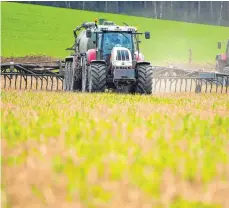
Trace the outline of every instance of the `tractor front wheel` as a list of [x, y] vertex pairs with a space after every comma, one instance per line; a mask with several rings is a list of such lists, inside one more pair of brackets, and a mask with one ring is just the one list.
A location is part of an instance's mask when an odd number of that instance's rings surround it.
[[106, 66], [105, 64], [97, 63], [93, 63], [90, 65], [89, 72], [89, 78], [88, 76], [89, 82], [89, 92], [104, 92], [106, 87], [106, 77], [107, 71]]
[[70, 91], [71, 87], [71, 79], [72, 75], [71, 77], [72, 71], [72, 67], [73, 69], [72, 64], [73, 66], [72, 61], [67, 61], [65, 64], [65, 70], [64, 74], [63, 87], [64, 91]]
[[142, 64], [138, 66], [137, 67], [137, 81], [136, 92], [142, 94], [152, 94], [153, 76], [152, 78], [153, 73], [153, 69], [151, 65]]

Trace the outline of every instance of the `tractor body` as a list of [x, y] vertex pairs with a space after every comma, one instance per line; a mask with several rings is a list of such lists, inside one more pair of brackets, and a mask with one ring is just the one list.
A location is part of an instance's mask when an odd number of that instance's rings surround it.
[[[64, 77], [64, 90], [68, 91], [99, 92], [103, 92], [107, 89], [124, 92], [133, 93], [137, 92], [151, 94], [152, 92], [152, 79], [153, 69], [149, 62], [145, 62], [143, 54], [139, 50], [139, 36], [144, 33], [138, 33], [136, 28], [125, 25], [126, 26], [119, 26], [110, 21], [100, 20], [98, 26], [96, 22], [91, 22], [85, 23], [78, 27], [73, 31], [75, 39], [73, 47], [69, 49], [74, 51], [72, 55], [65, 58], [66, 65]], [[150, 34], [146, 31], [145, 36], [146, 40], [150, 38]]]
[[[229, 38], [226, 42], [225, 40], [224, 43], [227, 42], [225, 53], [217, 54], [216, 57], [216, 70], [217, 72], [229, 74]], [[221, 49], [221, 42], [218, 42], [218, 49]]]

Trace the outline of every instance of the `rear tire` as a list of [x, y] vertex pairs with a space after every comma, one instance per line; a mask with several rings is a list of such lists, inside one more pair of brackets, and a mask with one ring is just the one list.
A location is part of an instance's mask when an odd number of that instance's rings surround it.
[[[224, 87], [225, 86], [229, 86], [229, 77], [224, 77], [223, 82]], [[224, 73], [228, 75], [229, 75], [229, 66], [225, 66], [227, 67], [224, 67], [223, 72]]]
[[223, 63], [221, 62], [223, 61], [217, 60], [216, 63], [216, 71], [221, 73], [222, 71], [223, 73], [223, 69], [225, 64]]
[[89, 82], [89, 92], [104, 92], [106, 87], [106, 81], [107, 69], [105, 64], [96, 63], [92, 63], [90, 66], [89, 71], [89, 78], [88, 76]]
[[223, 68], [223, 73], [228, 74], [229, 76], [229, 66], [227, 66]]
[[76, 91], [81, 91], [82, 89], [82, 74], [81, 70], [82, 72], [81, 68], [76, 68], [74, 71], [74, 79], [73, 90]]
[[64, 79], [63, 83], [63, 87], [64, 91], [70, 91], [81, 90], [81, 70], [79, 69], [73, 68], [73, 62], [71, 61], [67, 61], [65, 67]]
[[70, 85], [71, 73], [72, 63], [71, 61], [67, 61], [65, 64], [65, 70], [64, 74], [63, 89], [65, 91], [70, 91], [70, 87], [71, 83]]
[[147, 65], [144, 64], [137, 66], [137, 81], [136, 92], [142, 94], [152, 94], [153, 76], [153, 69], [151, 65]]
[[82, 79], [81, 86], [82, 92], [88, 92], [88, 67], [86, 58], [83, 58], [82, 61]]

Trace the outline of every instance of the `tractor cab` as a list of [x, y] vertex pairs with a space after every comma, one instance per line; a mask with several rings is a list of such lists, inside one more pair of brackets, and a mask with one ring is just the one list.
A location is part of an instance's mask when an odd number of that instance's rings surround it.
[[[229, 40], [228, 38], [227, 43], [225, 54], [229, 56]], [[218, 43], [218, 49], [221, 49], [222, 46], [220, 45], [223, 43], [219, 42]]]
[[222, 47], [222, 43], [227, 43], [225, 53], [217, 54], [216, 57], [216, 71], [220, 72], [224, 72], [226, 67], [227, 69], [229, 66], [229, 39], [226, 41], [222, 42], [218, 42], [218, 49], [221, 49]]
[[[104, 60], [105, 60], [108, 65], [110, 65], [111, 60], [112, 56], [114, 58], [111, 53], [114, 53], [119, 57], [115, 57], [125, 61], [126, 60], [128, 59], [132, 61], [136, 59], [136, 55], [135, 57], [136, 52], [139, 52], [139, 34], [143, 34], [137, 32], [137, 28], [125, 24], [125, 26], [120, 26], [115, 24], [114, 22], [105, 20], [106, 19], [101, 19], [97, 20], [96, 18], [95, 22], [96, 26], [96, 30], [93, 31], [91, 37], [95, 40], [92, 40], [96, 43], [97, 53], [97, 59]], [[145, 38], [148, 39], [150, 38], [150, 35], [147, 31], [145, 34]], [[119, 50], [116, 52], [114, 52], [114, 50]]]
[[[133, 54], [134, 50], [133, 35], [130, 33], [125, 32], [121, 32], [109, 31], [110, 32], [105, 32], [101, 34], [99, 41], [98, 47], [101, 53], [101, 55], [100, 53], [102, 59], [108, 61], [106, 62], [110, 62], [110, 58], [112, 53], [113, 48], [119, 48], [121, 47], [126, 49], [131, 53], [129, 54]], [[124, 60], [127, 57], [123, 57]]]

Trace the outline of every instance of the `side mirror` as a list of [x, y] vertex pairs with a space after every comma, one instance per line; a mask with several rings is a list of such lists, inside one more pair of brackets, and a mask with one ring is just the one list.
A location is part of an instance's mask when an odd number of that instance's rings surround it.
[[91, 38], [92, 37], [92, 33], [90, 29], [86, 30], [86, 36], [87, 38]]
[[221, 42], [218, 42], [218, 49], [221, 49]]
[[145, 39], [150, 39], [150, 32], [145, 32]]

